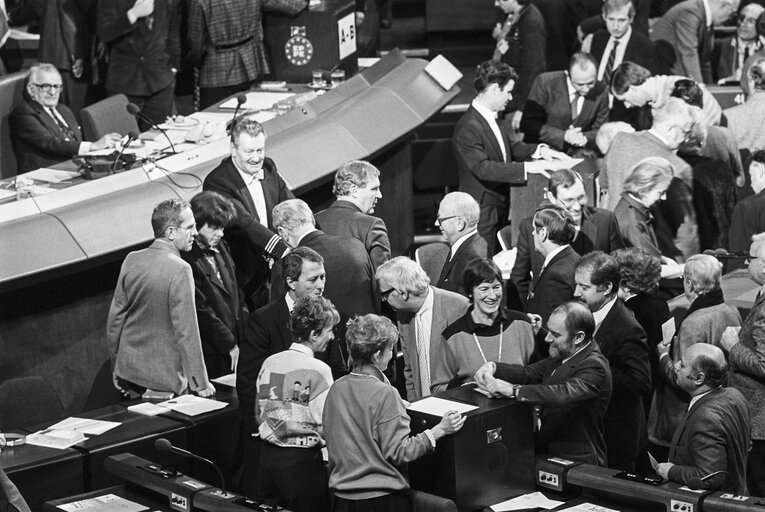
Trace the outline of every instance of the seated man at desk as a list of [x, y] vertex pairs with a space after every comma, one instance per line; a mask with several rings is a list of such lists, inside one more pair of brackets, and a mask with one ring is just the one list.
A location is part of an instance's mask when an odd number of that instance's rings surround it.
[[741, 495], [747, 495], [746, 471], [747, 457], [750, 444], [751, 420], [749, 406], [745, 398], [737, 389], [725, 386], [728, 376], [728, 366], [723, 352], [718, 346], [702, 343], [696, 343], [688, 348], [675, 366], [678, 385], [691, 396], [691, 402], [683, 422], [676, 431], [670, 448], [669, 461], [658, 465], [657, 472], [662, 477], [691, 487], [723, 491]]
[[604, 437], [604, 420], [611, 394], [612, 383], [609, 365], [593, 338], [595, 319], [586, 306], [579, 302], [571, 301], [558, 306], [550, 316], [546, 340], [550, 345], [548, 358], [527, 366], [502, 364], [490, 361], [481, 366], [474, 376], [481, 389], [495, 396], [510, 397], [529, 404], [542, 406], [541, 426], [536, 439], [536, 453], [560, 457], [569, 460], [605, 466], [607, 461]]
[[53, 64], [41, 63], [31, 67], [24, 95], [24, 100], [12, 113], [9, 120], [13, 147], [18, 163], [18, 174], [55, 164], [69, 159], [74, 156], [96, 150], [112, 148], [121, 137], [118, 133], [110, 133], [95, 142], [83, 141], [81, 132], [74, 114], [69, 107], [58, 102], [63, 87], [60, 73]]

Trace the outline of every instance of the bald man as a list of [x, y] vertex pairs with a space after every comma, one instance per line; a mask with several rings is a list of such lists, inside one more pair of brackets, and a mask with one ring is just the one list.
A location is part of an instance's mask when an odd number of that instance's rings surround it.
[[689, 347], [675, 366], [678, 385], [690, 395], [691, 401], [683, 423], [675, 432], [670, 449], [669, 462], [658, 464], [657, 473], [664, 478], [698, 489], [717, 490], [742, 495], [747, 495], [746, 467], [751, 431], [751, 423], [749, 407], [745, 398], [737, 389], [723, 387], [729, 373], [723, 350], [713, 345], [698, 343]]

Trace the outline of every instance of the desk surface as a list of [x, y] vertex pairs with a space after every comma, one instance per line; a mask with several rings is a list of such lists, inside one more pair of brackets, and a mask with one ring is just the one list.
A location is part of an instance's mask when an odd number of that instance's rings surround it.
[[[42, 512], [59, 512], [65, 509], [57, 507], [77, 501], [82, 501], [112, 494], [118, 497], [144, 506], [153, 511], [171, 512], [172, 511], [165, 497], [151, 491], [133, 486], [119, 485], [95, 491], [45, 502], [42, 508]], [[109, 509], [103, 508], [101, 511]]]
[[[18, 472], [37, 469], [42, 466], [53, 465], [58, 463], [71, 461], [82, 458], [82, 454], [78, 451], [72, 448], [68, 448], [63, 450], [39, 446], [25, 444], [20, 446], [10, 447], [5, 447], [0, 450], [0, 464], [8, 475], [12, 475]], [[26, 431], [16, 431], [12, 432], [26, 434]]]

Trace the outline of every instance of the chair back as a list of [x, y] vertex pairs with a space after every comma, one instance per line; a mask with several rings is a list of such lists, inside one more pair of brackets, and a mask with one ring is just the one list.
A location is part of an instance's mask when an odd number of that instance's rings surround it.
[[448, 244], [440, 242], [434, 242], [418, 247], [415, 252], [415, 260], [424, 270], [430, 279], [431, 284], [435, 285], [438, 281], [442, 269], [447, 259], [450, 249]]
[[28, 72], [24, 70], [1, 76], [0, 77], [0, 177], [5, 178], [17, 175], [17, 162], [12, 143], [9, 124], [9, 118], [14, 109], [23, 102], [23, 92]]
[[497, 236], [500, 246], [502, 250], [508, 250], [513, 248], [512, 233], [512, 229], [511, 225], [507, 225], [502, 228], [497, 232]]
[[27, 376], [29, 377], [12, 378], [0, 384], [0, 431], [8, 431], [41, 423], [64, 416], [65, 412], [58, 394], [49, 381], [40, 376]]
[[136, 118], [127, 111], [128, 99], [124, 94], [116, 94], [82, 109], [80, 114], [83, 136], [84, 140], [96, 141], [108, 133], [116, 132], [123, 136], [127, 135], [131, 131], [140, 131]]

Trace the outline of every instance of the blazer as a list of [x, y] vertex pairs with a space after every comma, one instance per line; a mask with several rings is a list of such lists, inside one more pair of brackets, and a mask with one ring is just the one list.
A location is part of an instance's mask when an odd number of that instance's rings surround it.
[[[433, 295], [433, 304], [429, 346], [429, 365], [431, 378], [433, 375], [435, 366], [442, 358], [442, 347], [444, 342], [442, 334], [446, 327], [465, 314], [469, 306], [469, 301], [464, 297], [456, 293], [430, 286], [429, 290]], [[400, 334], [404, 361], [404, 374], [408, 401], [416, 400], [423, 397], [421, 391], [420, 360], [417, 349], [416, 338], [415, 313], [409, 312], [397, 312], [397, 321]]]
[[[743, 65], [739, 67], [738, 55], [739, 49], [737, 36], [730, 36], [732, 37], [715, 38], [712, 51], [712, 61], [714, 78], [715, 82], [733, 76], [736, 71], [743, 68]], [[750, 51], [750, 56], [755, 54], [757, 51], [762, 49], [762, 44], [758, 41], [753, 51]], [[745, 80], [745, 75], [740, 76]]]
[[688, 77], [700, 83], [713, 83], [713, 78], [711, 61], [712, 47], [712, 36], [707, 26], [706, 15], [703, 0], [685, 0], [670, 9], [654, 23], [651, 33], [651, 40], [654, 41], [659, 59], [665, 67], [663, 74], [674, 74]]
[[293, 339], [288, 327], [290, 315], [284, 295], [250, 314], [245, 324], [243, 336], [240, 343], [240, 352], [237, 370], [236, 388], [246, 432], [253, 433], [258, 432], [258, 427], [255, 421], [255, 406], [257, 394], [257, 379], [264, 361], [269, 356], [288, 349]]
[[628, 247], [637, 247], [643, 249], [653, 256], [661, 257], [661, 253], [653, 226], [653, 216], [648, 208], [631, 196], [623, 192], [621, 198], [614, 211], [616, 218], [621, 230], [622, 235]]
[[743, 323], [739, 335], [739, 342], [733, 346], [729, 352], [729, 362], [731, 366], [729, 385], [739, 390], [748, 401], [752, 415], [752, 440], [765, 440], [765, 373], [762, 354], [765, 350], [765, 294], [760, 294]]
[[180, 69], [181, 52], [180, 41], [180, 2], [176, 0], [167, 0], [156, 2], [152, 16], [142, 18], [131, 24], [126, 13], [135, 4], [134, 0], [111, 0], [98, 2], [96, 28], [98, 37], [109, 47], [109, 62], [105, 86], [107, 90], [137, 96], [149, 96], [169, 86], [176, 78], [171, 68]]
[[[652, 75], [658, 74], [660, 70], [655, 48], [653, 42], [646, 36], [636, 30], [634, 26], [626, 46], [622, 62], [629, 61], [644, 67], [650, 71]], [[605, 49], [611, 36], [607, 30], [601, 29], [593, 34], [590, 52], [597, 62], [599, 67], [603, 58], [608, 56], [604, 55]], [[608, 87], [611, 84], [604, 84]]]
[[733, 211], [729, 233], [729, 251], [743, 253], [750, 249], [752, 235], [765, 231], [765, 189], [758, 193], [747, 197], [738, 202], [735, 206]]
[[471, 105], [456, 125], [453, 138], [453, 145], [458, 174], [459, 190], [470, 194], [481, 205], [506, 205], [509, 197], [509, 185], [526, 185], [523, 160], [529, 159], [536, 149], [536, 145], [531, 145], [520, 142], [511, 142], [508, 133], [502, 132], [507, 158], [507, 162], [503, 161], [501, 148], [488, 123], [475, 108]]
[[530, 143], [546, 143], [560, 151], [572, 151], [579, 148], [570, 145], [564, 141], [564, 133], [571, 127], [579, 127], [587, 139], [587, 148], [596, 149], [595, 137], [599, 128], [608, 121], [609, 112], [608, 91], [603, 83], [597, 82], [585, 96], [578, 116], [573, 119], [567, 83], [567, 74], [563, 71], [552, 71], [538, 75], [535, 79], [525, 105], [519, 131], [524, 132], [524, 141]]
[[[660, 369], [658, 357], [656, 350], [657, 345], [663, 341], [662, 325], [672, 317], [667, 301], [660, 299], [648, 294], [640, 293], [624, 301], [624, 305], [632, 312], [638, 322], [645, 332], [649, 350], [648, 351], [651, 372], [652, 392], [660, 382]], [[644, 398], [644, 411], [649, 411], [651, 395]]]
[[156, 239], [148, 248], [130, 253], [123, 262], [108, 315], [106, 335], [115, 375], [135, 384], [155, 390], [182, 393], [188, 388], [192, 391], [204, 390], [208, 384], [194, 302], [194, 281], [190, 265], [181, 259], [176, 247], [164, 239]]
[[[749, 405], [743, 395], [734, 388], [718, 387], [697, 400], [685, 414], [682, 425], [675, 432], [669, 452], [669, 462], [676, 464], [670, 468], [668, 474], [669, 479], [697, 489], [708, 489], [722, 491], [739, 495], [747, 495], [746, 467], [751, 434]], [[716, 472], [725, 472], [705, 481], [701, 479]]]
[[521, 385], [516, 396], [518, 401], [541, 406], [541, 426], [536, 439], [536, 453], [560, 457], [568, 460], [606, 466], [606, 446], [604, 440], [604, 426], [605, 416], [612, 390], [612, 378], [608, 362], [595, 343], [591, 342], [563, 365], [559, 359], [548, 358], [526, 366], [498, 363], [495, 377]]
[[[735, 105], [724, 110], [724, 114], [727, 118], [729, 131], [732, 131], [738, 146], [741, 149], [747, 149], [752, 153], [759, 150], [765, 149], [765, 93], [761, 92], [755, 92], [741, 105]], [[759, 57], [765, 57], [764, 54]]]
[[468, 293], [473, 290], [465, 290], [462, 280], [463, 273], [467, 267], [475, 261], [487, 258], [487, 245], [485, 240], [476, 232], [465, 240], [457, 250], [453, 256], [448, 257], [442, 269], [438, 280], [435, 286], [447, 290], [458, 293], [467, 297]]
[[74, 139], [67, 137], [51, 115], [46, 112], [43, 106], [35, 101], [25, 92], [23, 102], [14, 109], [9, 118], [11, 140], [18, 163], [17, 173], [21, 174], [43, 167], [47, 167], [69, 159], [78, 154], [82, 136], [76, 119], [72, 111], [65, 105], [59, 104], [55, 107], [74, 135]]
[[336, 200], [330, 207], [314, 215], [318, 228], [328, 234], [343, 237], [349, 237], [358, 239], [363, 243], [375, 269], [390, 259], [391, 255], [391, 249], [386, 226], [383, 220], [378, 217], [364, 213], [352, 202], [344, 200]]
[[278, 172], [275, 163], [269, 158], [265, 158], [263, 165], [264, 177], [262, 184], [267, 214], [267, 227], [261, 223], [251, 195], [244, 181], [232, 161], [230, 156], [221, 161], [220, 165], [211, 171], [204, 180], [203, 189], [220, 193], [233, 201], [236, 211], [233, 223], [226, 229], [224, 237], [229, 243], [233, 259], [236, 264], [238, 286], [245, 288], [252, 279], [259, 279], [264, 282], [268, 279], [270, 270], [266, 258], [280, 259], [289, 248], [273, 230], [271, 214], [273, 207], [285, 200], [295, 198]]
[[510, 277], [515, 282], [514, 277], [520, 279], [516, 283], [521, 301], [524, 306], [524, 312], [537, 314], [541, 316], [545, 325], [551, 313], [558, 305], [573, 299], [575, 285], [574, 281], [575, 269], [581, 257], [569, 245], [553, 257], [547, 266], [542, 270], [542, 264], [544, 260], [538, 252], [536, 256], [540, 258], [539, 267], [534, 274], [533, 281], [529, 274], [522, 276], [520, 267], [517, 258]]
[[210, 379], [231, 373], [231, 365], [230, 350], [239, 345], [242, 336], [244, 318], [243, 297], [236, 281], [234, 264], [227, 244], [222, 239], [217, 246], [218, 251], [213, 254], [220, 278], [214, 270], [199, 244], [195, 242], [191, 250], [180, 255], [191, 266], [195, 285], [195, 301], [200, 334], [205, 362]]
[[505, 38], [508, 44], [508, 49], [501, 57], [501, 61], [511, 66], [516, 72], [518, 76], [513, 89], [513, 97], [506, 107], [506, 111], [523, 111], [526, 100], [536, 77], [547, 70], [546, 61], [546, 52], [547, 48], [546, 39], [547, 35], [545, 22], [538, 8], [533, 3], [527, 3], [519, 12], [507, 31]]
[[643, 408], [643, 396], [651, 391], [651, 373], [645, 332], [629, 310], [619, 298], [614, 304], [596, 331], [594, 337], [604, 355], [609, 363], [613, 380], [613, 391], [606, 416], [605, 438], [608, 454], [609, 468], [633, 464], [636, 460], [642, 443], [647, 439], [645, 415]]

